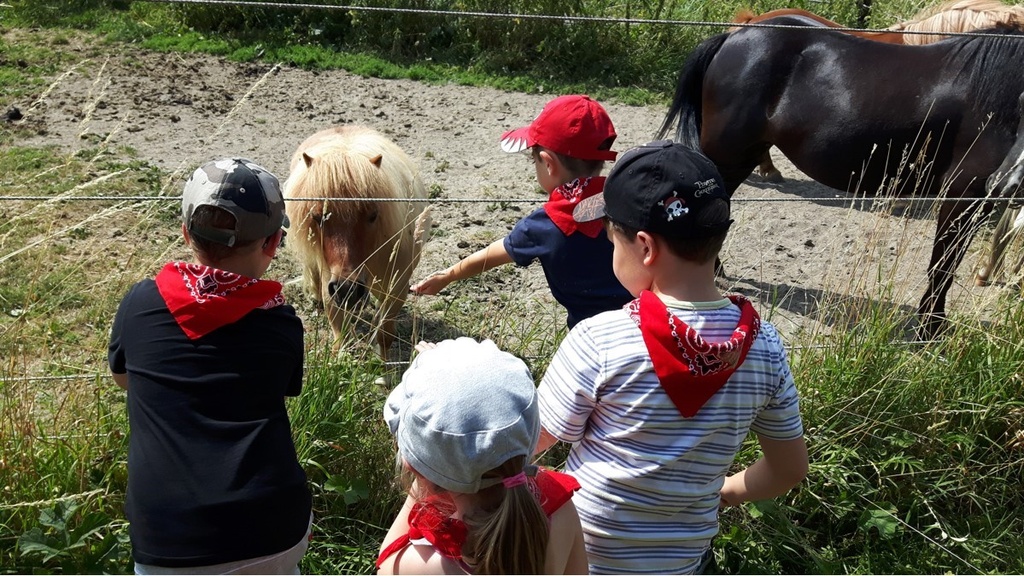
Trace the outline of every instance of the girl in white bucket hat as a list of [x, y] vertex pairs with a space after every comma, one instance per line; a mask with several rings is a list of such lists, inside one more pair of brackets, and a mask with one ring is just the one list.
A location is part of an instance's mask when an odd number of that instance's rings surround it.
[[410, 474], [409, 496], [383, 542], [377, 564], [380, 574], [553, 574], [586, 573], [588, 567], [579, 518], [570, 498], [579, 485], [573, 477], [528, 465], [540, 433], [535, 383], [527, 367], [519, 358], [498, 349], [493, 342], [461, 338], [432, 345], [421, 343], [420, 352], [384, 405], [384, 417], [397, 442], [402, 469]]

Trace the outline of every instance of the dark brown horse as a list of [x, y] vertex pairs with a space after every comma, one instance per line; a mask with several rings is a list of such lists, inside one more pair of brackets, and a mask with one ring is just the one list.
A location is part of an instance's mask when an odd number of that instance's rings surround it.
[[[1011, 148], [1021, 114], [1017, 99], [1024, 91], [1024, 34], [1015, 29], [987, 30], [993, 36], [961, 37], [923, 46], [888, 45], [822, 29], [747, 28], [736, 32], [717, 35], [700, 44], [685, 61], [672, 105], [659, 133], [666, 134], [678, 119], [677, 140], [702, 150], [717, 164], [729, 189], [734, 191], [753, 170], [770, 146], [775, 145], [803, 172], [822, 184], [853, 193], [946, 196], [940, 207], [928, 274], [928, 284], [919, 306], [921, 337], [935, 336], [945, 316], [945, 300], [955, 272], [983, 216], [992, 209], [991, 203], [966, 200], [986, 196], [986, 178], [996, 170]], [[771, 22], [797, 26], [801, 21], [783, 16]]]
[[[845, 33], [874, 41], [898, 44], [913, 44], [918, 45], [936, 42], [947, 38], [946, 34], [968, 32], [1003, 24], [1018, 26], [1024, 23], [1024, 7], [1007, 5], [1000, 0], [951, 0], [923, 9], [910, 19], [895, 25], [884, 31], [853, 30], [845, 29]], [[792, 16], [801, 20], [801, 25], [843, 28], [840, 24], [808, 11], [795, 8], [782, 8], [758, 14], [746, 9], [738, 11], [732, 22], [739, 24], [761, 24], [781, 16]], [[767, 150], [755, 171], [764, 181], [783, 182], [782, 176], [773, 163]], [[733, 27], [728, 30], [733, 33], [741, 27]]]

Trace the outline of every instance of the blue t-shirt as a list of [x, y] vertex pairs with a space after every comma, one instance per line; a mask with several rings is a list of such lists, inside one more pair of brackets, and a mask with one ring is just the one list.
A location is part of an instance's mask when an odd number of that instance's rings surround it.
[[567, 324], [570, 329], [580, 321], [604, 311], [620, 308], [633, 298], [615, 277], [612, 267], [612, 245], [603, 229], [594, 239], [578, 231], [566, 236], [551, 220], [542, 207], [519, 221], [504, 240], [504, 247], [515, 263], [520, 266], [527, 266], [535, 260], [540, 260], [552, 296], [568, 311]]

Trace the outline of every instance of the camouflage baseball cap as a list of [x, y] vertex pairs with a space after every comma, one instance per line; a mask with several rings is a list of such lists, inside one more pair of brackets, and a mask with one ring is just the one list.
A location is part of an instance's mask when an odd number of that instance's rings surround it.
[[[278, 229], [288, 226], [283, 197], [278, 178], [266, 169], [245, 158], [227, 158], [209, 162], [195, 170], [185, 185], [182, 198], [182, 209], [183, 219], [190, 235], [230, 247], [270, 236]], [[204, 205], [215, 206], [228, 212], [236, 218], [234, 230], [200, 226], [192, 221], [196, 208]]]

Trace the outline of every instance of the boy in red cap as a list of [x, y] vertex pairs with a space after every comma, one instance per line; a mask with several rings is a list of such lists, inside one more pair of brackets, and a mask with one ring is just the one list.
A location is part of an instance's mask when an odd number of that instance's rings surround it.
[[613, 161], [618, 154], [610, 149], [617, 135], [610, 118], [600, 104], [584, 95], [567, 95], [553, 99], [529, 126], [506, 132], [500, 142], [505, 152], [531, 151], [538, 182], [550, 197], [543, 206], [519, 221], [507, 236], [468, 256], [449, 268], [434, 273], [410, 288], [417, 294], [434, 295], [452, 282], [468, 278], [500, 265], [510, 263], [526, 266], [536, 260], [540, 261], [553, 297], [568, 311], [567, 323], [570, 329], [581, 320], [603, 311], [619, 308], [632, 298], [616, 279], [611, 266], [612, 247], [600, 221], [581, 223], [573, 220], [572, 213], [579, 202], [602, 192], [605, 178], [600, 176], [606, 161]]
[[[714, 264], [731, 224], [728, 194], [713, 163], [700, 153], [675, 142], [660, 141], [627, 151], [610, 172], [603, 194], [580, 204], [575, 215], [581, 222], [604, 218], [614, 247], [613, 264], [616, 275], [636, 298], [625, 308], [601, 313], [577, 325], [561, 343], [538, 388], [542, 433], [538, 452], [559, 441], [573, 444], [565, 469], [582, 484], [575, 501], [580, 515], [592, 574], [637, 572], [671, 574], [700, 572], [710, 558], [710, 542], [718, 531], [718, 508], [783, 495], [805, 477], [808, 465], [798, 397], [781, 339], [771, 324], [760, 320], [751, 303], [741, 296], [723, 296], [716, 287]], [[741, 472], [725, 476], [750, 430], [756, 434], [764, 456]]]

